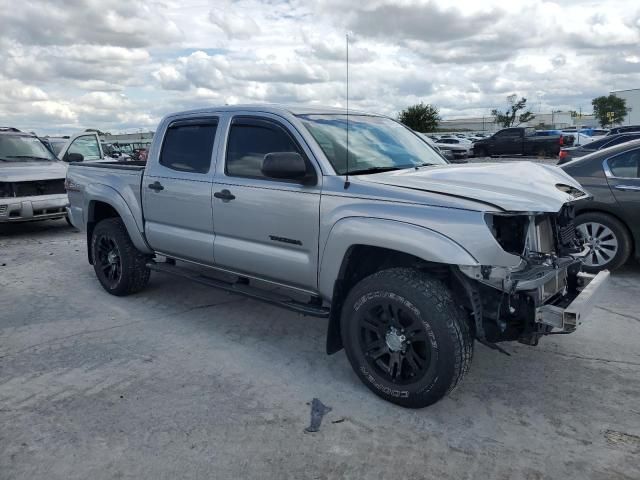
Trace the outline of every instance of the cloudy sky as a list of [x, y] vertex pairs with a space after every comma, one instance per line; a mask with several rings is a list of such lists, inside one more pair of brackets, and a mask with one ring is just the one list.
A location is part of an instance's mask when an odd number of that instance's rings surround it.
[[67, 133], [90, 127], [118, 132], [154, 129], [159, 117], [172, 111], [215, 104], [268, 102], [343, 106], [345, 102], [345, 32], [352, 31], [350, 102], [355, 108], [395, 115], [400, 108], [421, 101], [437, 105], [445, 118], [485, 115], [493, 108], [505, 106], [505, 97], [513, 92], [527, 97], [535, 112], [562, 109], [591, 110], [590, 99], [614, 90], [640, 87], [640, 3], [633, 0], [572, 1], [469, 0], [289, 0], [171, 0], [149, 1], [127, 0], [0, 0], [0, 124], [46, 133]]

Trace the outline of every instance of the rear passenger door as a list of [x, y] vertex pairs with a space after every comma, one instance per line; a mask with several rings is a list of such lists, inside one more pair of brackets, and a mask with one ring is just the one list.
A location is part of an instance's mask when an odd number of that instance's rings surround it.
[[640, 147], [632, 150], [628, 150], [606, 160], [604, 165], [606, 177], [613, 194], [617, 201], [621, 206], [624, 213], [629, 219], [636, 223], [640, 217]]
[[[221, 150], [221, 157], [217, 165], [213, 188], [214, 193], [213, 212], [216, 235], [214, 252], [216, 264], [231, 270], [312, 290], [317, 289], [317, 269], [320, 195], [322, 178], [302, 137], [288, 122], [274, 115], [264, 114], [236, 115], [227, 119], [226, 144]], [[266, 177], [260, 172], [265, 154], [275, 152], [297, 152], [305, 158], [309, 174], [316, 179], [308, 184]]]
[[201, 117], [176, 120], [169, 123], [159, 153], [150, 159], [142, 184], [143, 205], [145, 222], [145, 232], [148, 243], [156, 252], [209, 264], [213, 263], [213, 249], [214, 239], [211, 189], [215, 158], [215, 148], [218, 117]]

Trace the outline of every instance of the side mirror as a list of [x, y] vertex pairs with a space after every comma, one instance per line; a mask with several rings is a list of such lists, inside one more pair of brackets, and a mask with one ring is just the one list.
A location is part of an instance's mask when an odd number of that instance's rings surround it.
[[64, 161], [71, 163], [74, 162], [82, 162], [84, 159], [83, 155], [78, 153], [67, 153], [64, 158]]
[[310, 178], [307, 173], [307, 166], [305, 160], [299, 153], [293, 152], [275, 152], [266, 154], [264, 157], [261, 169], [263, 175], [271, 178], [303, 181]]

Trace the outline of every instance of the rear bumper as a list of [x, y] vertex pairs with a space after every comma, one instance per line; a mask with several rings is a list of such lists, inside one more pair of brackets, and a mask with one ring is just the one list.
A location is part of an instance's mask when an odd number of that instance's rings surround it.
[[543, 305], [537, 308], [535, 314], [535, 319], [537, 323], [547, 325], [564, 332], [571, 332], [589, 315], [609, 280], [609, 271], [602, 271], [595, 275], [591, 275], [584, 273], [579, 273], [579, 280], [585, 285], [575, 298], [564, 308], [559, 306], [551, 305]]
[[66, 194], [55, 194], [53, 195], [48, 195], [14, 198], [0, 198], [0, 223], [19, 222], [51, 219], [64, 217], [66, 214], [66, 208], [69, 203], [68, 198]]

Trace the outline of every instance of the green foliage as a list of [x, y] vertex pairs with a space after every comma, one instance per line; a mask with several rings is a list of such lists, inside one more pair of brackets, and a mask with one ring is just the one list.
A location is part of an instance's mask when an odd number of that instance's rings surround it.
[[626, 104], [626, 100], [612, 94], [608, 96], [601, 96], [593, 99], [592, 103], [594, 111], [594, 115], [598, 120], [602, 127], [607, 127], [622, 123], [628, 111]]
[[438, 107], [428, 104], [421, 103], [410, 106], [400, 112], [398, 116], [398, 121], [415, 131], [424, 133], [434, 131], [437, 127], [441, 119], [439, 115]]
[[491, 114], [494, 118], [495, 122], [505, 128], [513, 126], [517, 118], [518, 122], [515, 126], [525, 123], [534, 119], [535, 115], [529, 110], [522, 113], [518, 114], [521, 110], [525, 110], [527, 99], [523, 97], [518, 100], [516, 94], [513, 94], [507, 97], [507, 101], [510, 105], [508, 109], [503, 113], [494, 108], [491, 112]]

